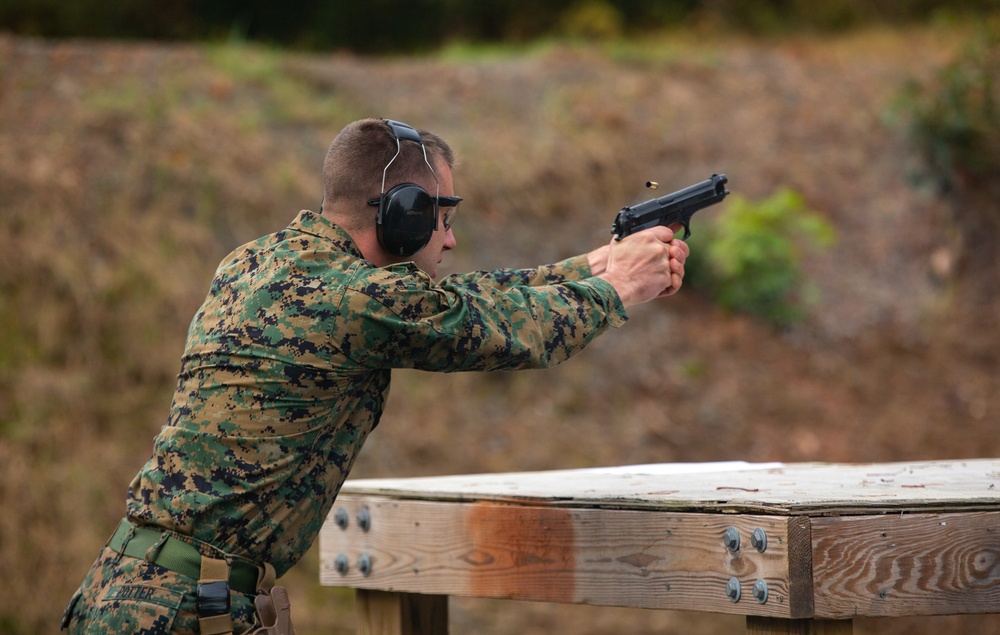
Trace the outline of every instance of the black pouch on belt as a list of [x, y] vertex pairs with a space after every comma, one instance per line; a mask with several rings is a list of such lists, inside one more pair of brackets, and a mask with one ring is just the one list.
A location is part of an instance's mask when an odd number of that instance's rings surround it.
[[202, 555], [200, 578], [197, 585], [197, 604], [200, 630], [203, 635], [223, 635], [233, 633], [233, 628], [230, 607], [229, 566], [225, 560], [210, 558]]

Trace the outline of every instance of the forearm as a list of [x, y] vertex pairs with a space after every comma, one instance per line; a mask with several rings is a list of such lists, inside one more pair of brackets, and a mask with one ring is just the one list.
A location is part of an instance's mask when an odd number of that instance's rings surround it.
[[555, 284], [568, 280], [583, 280], [594, 275], [589, 270], [591, 262], [590, 255], [586, 254], [536, 268], [522, 269], [500, 269], [489, 271], [478, 271], [448, 276], [440, 281], [441, 284], [484, 284], [497, 289], [510, 289], [517, 286], [537, 286]]

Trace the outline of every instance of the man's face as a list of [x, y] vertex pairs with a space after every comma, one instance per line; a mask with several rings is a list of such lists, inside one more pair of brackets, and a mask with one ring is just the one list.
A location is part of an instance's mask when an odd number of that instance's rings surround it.
[[[442, 223], [447, 208], [440, 208], [437, 229], [432, 233], [429, 243], [412, 257], [413, 262], [423, 271], [433, 278], [437, 279], [437, 266], [442, 260], [444, 252], [455, 248], [456, 241], [451, 228], [445, 228]], [[455, 196], [454, 190], [452, 172], [445, 161], [436, 161], [434, 166], [440, 185], [440, 196]], [[423, 185], [433, 197], [437, 188], [431, 178], [431, 183]]]

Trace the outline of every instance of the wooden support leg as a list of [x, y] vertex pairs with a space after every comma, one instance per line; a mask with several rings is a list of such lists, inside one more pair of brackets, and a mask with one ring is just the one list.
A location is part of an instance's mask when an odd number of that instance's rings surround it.
[[358, 635], [448, 635], [448, 596], [375, 591], [358, 589], [356, 593], [356, 606], [358, 621]]
[[747, 616], [747, 635], [853, 635], [853, 620], [789, 619]]

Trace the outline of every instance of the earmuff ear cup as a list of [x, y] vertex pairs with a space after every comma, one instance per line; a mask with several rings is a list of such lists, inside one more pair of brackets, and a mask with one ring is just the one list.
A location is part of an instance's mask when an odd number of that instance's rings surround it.
[[377, 219], [377, 237], [380, 244], [385, 250], [397, 256], [404, 257], [412, 256], [428, 244], [435, 229], [436, 217], [433, 198], [420, 186], [409, 183], [403, 183], [395, 186], [381, 197]]

